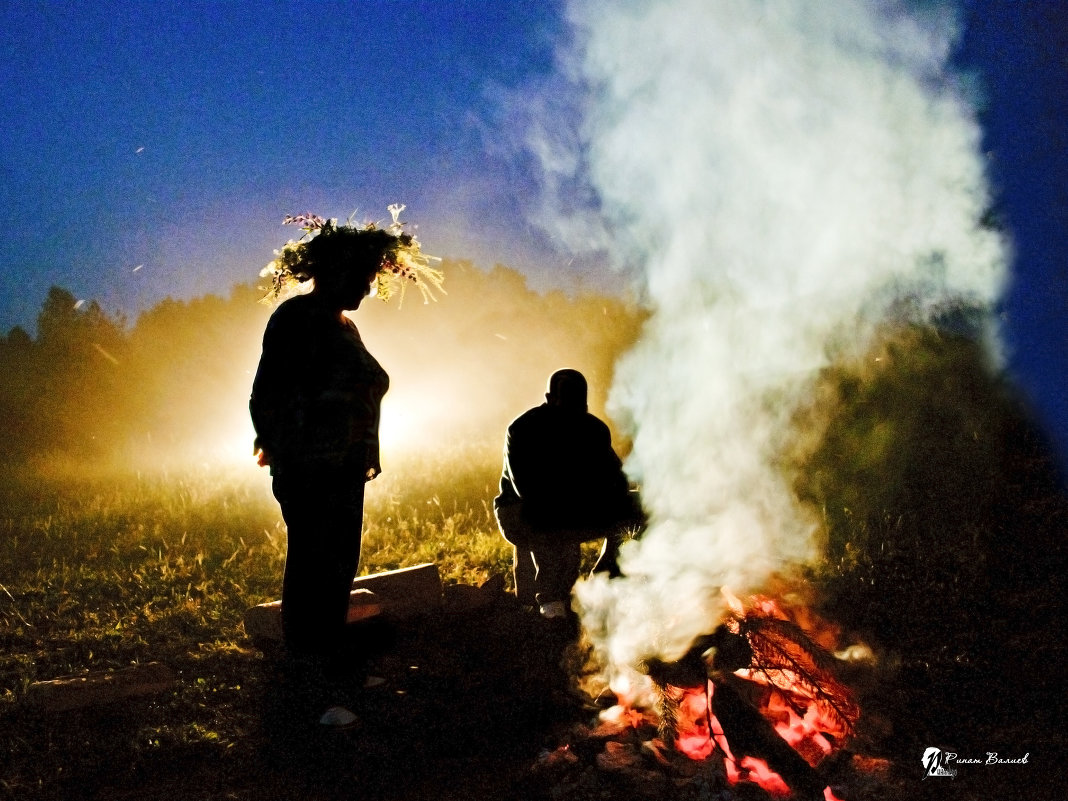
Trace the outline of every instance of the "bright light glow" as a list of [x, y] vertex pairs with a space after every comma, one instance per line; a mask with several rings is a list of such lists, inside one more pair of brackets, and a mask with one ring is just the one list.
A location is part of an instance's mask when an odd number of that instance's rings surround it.
[[440, 423], [431, 401], [433, 396], [399, 389], [391, 389], [383, 402], [379, 431], [380, 449], [385, 464], [391, 454], [410, 454], [426, 447], [428, 442], [433, 439], [433, 432]]

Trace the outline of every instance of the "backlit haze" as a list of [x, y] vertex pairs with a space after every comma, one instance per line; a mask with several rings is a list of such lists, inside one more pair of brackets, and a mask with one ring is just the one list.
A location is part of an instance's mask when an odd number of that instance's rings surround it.
[[[699, 29], [706, 45], [679, 43], [702, 63], [653, 64], [649, 92], [667, 85], [693, 88], [693, 99], [670, 108], [683, 147], [718, 111], [696, 108], [726, 90], [701, 81], [730, 81], [732, 95], [753, 93], [748, 114], [761, 114], [756, 98], [778, 105], [768, 120], [814, 117], [832, 101], [826, 81], [800, 85], [826, 56], [798, 38], [789, 53], [760, 52], [795, 6], [754, 2], [753, 13], [769, 12], [768, 25], [754, 20], [748, 73], [730, 72], [737, 44], [691, 23], [706, 13], [730, 17], [739, 4], [721, 1], [705, 11], [652, 2], [604, 6], [595, 20], [568, 3], [468, 5], [386, 2], [182, 6], [122, 1], [86, 5], [7, 3], [0, 8], [0, 81], [5, 99], [5, 133], [0, 143], [0, 199], [10, 221], [0, 242], [0, 332], [18, 325], [33, 334], [37, 312], [50, 285], [59, 285], [130, 320], [165, 297], [188, 299], [250, 281], [290, 232], [279, 225], [283, 215], [304, 211], [380, 220], [388, 203], [403, 202], [428, 252], [490, 268], [498, 262], [525, 273], [535, 289], [589, 287], [624, 292], [627, 277], [602, 269], [607, 258], [635, 260], [629, 237], [650, 236], [616, 215], [611, 253], [589, 254], [582, 243], [601, 234], [585, 212], [569, 219], [570, 232], [545, 223], [549, 212], [617, 203], [628, 183], [645, 180], [649, 159], [638, 144], [634, 161], [616, 152], [617, 175], [590, 195], [581, 149], [526, 150], [533, 129], [557, 117], [560, 106], [585, 115], [584, 127], [564, 126], [555, 132], [591, 145], [590, 154], [633, 145], [627, 124], [599, 118], [621, 108], [567, 91], [553, 60], [573, 35], [573, 18], [606, 32], [623, 19], [640, 19], [670, 41]], [[980, 124], [971, 145], [991, 179], [993, 207], [1007, 229], [1015, 260], [1002, 307], [1010, 360], [1054, 436], [1068, 449], [1068, 396], [1059, 377], [1068, 354], [1065, 200], [1065, 10], [1059, 3], [964, 2], [959, 5], [918, 1], [884, 6], [900, 23], [896, 58], [908, 73], [917, 58], [933, 59], [921, 81], [939, 81], [937, 64], [948, 61]], [[773, 147], [766, 156], [728, 165], [738, 180], [767, 181], [767, 169], [790, 167], [775, 180], [798, 204], [814, 194], [799, 186], [827, 156], [792, 150], [790, 133], [747, 128], [738, 136], [760, 136]], [[682, 209], [663, 188], [654, 195], [662, 230], [684, 213], [693, 237], [724, 233], [727, 219], [772, 212], [737, 206], [724, 193], [718, 207]], [[838, 130], [838, 142], [869, 142], [866, 165], [902, 157], [892, 144], [909, 118], [894, 118], [885, 132]], [[759, 82], [797, 58], [796, 83], [769, 90]], [[551, 156], [556, 193], [539, 193], [542, 158]], [[713, 143], [694, 168], [699, 175], [727, 154]], [[675, 144], [652, 139], [682, 180], [692, 171], [670, 157]], [[618, 52], [624, 70], [631, 55], [605, 37], [600, 62]], [[861, 82], [869, 72], [850, 62], [844, 81]], [[867, 8], [847, 3], [836, 26]], [[835, 169], [825, 181], [866, 180]], [[822, 248], [833, 247], [837, 233], [822, 231]], [[828, 125], [879, 125], [835, 118]], [[696, 72], [718, 61], [716, 78]], [[734, 235], [754, 235], [751, 218]], [[826, 23], [819, 11], [809, 22], [813, 29]]]
[[[292, 231], [279, 225], [287, 213], [383, 220], [388, 203], [402, 202], [425, 251], [484, 276], [498, 263], [494, 287], [467, 292], [456, 266], [440, 303], [396, 310], [372, 303], [356, 315], [364, 337], [394, 378], [384, 411], [384, 455], [434, 436], [500, 440], [507, 420], [540, 400], [549, 370], [567, 365], [590, 371], [596, 412], [607, 409], [620, 440], [633, 443], [626, 470], [641, 486], [653, 529], [625, 554], [626, 582], [587, 582], [579, 590], [588, 626], [621, 636], [600, 643], [619, 665], [652, 651], [676, 655], [721, 612], [720, 586], [742, 591], [811, 552], [813, 528], [769, 464], [794, 401], [831, 357], [859, 352], [894, 300], [908, 296], [911, 319], [926, 320], [946, 301], [962, 300], [994, 309], [986, 334], [991, 360], [1015, 371], [1048, 432], [1068, 452], [1068, 397], [1062, 377], [1068, 346], [1065, 216], [1065, 14], [1054, 4], [760, 0], [575, 1], [543, 4], [345, 3], [269, 4], [250, 11], [238, 4], [6, 4], [0, 12], [0, 73], [6, 106], [0, 196], [9, 220], [0, 248], [0, 329], [33, 328], [48, 287], [59, 285], [132, 323], [167, 297], [188, 301], [250, 282]], [[216, 357], [226, 375], [204, 385], [175, 376], [175, 432], [197, 419], [212, 447], [245, 459], [252, 441], [245, 406], [266, 309], [259, 309]], [[555, 289], [640, 299], [652, 317], [632, 350], [634, 306], [581, 305], [582, 316], [560, 316], [561, 304], [537, 300]]]

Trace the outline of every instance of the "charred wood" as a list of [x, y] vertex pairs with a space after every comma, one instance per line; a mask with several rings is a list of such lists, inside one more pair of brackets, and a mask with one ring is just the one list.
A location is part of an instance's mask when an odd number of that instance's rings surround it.
[[728, 683], [716, 681], [712, 700], [712, 708], [736, 760], [741, 760], [743, 756], [751, 756], [764, 760], [772, 770], [780, 774], [799, 799], [823, 800], [826, 783], [817, 771], [780, 737], [770, 723], [733, 688]]

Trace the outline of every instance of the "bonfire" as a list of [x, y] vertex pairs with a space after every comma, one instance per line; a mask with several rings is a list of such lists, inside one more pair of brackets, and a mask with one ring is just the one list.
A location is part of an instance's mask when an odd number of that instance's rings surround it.
[[[603, 771], [628, 773], [632, 784], [645, 784], [647, 794], [658, 798], [666, 791], [665, 780], [673, 793], [699, 779], [747, 794], [739, 797], [783, 797], [840, 801], [829, 777], [841, 773], [841, 762], [853, 758], [849, 748], [861, 713], [852, 691], [839, 679], [838, 661], [833, 654], [837, 631], [807, 610], [767, 596], [755, 596], [744, 602], [726, 591], [730, 614], [708, 634], [698, 638], [682, 657], [672, 662], [650, 657], [639, 666], [654, 688], [652, 705], [636, 703], [629, 693], [604, 692], [597, 726], [574, 734], [574, 739], [543, 758], [543, 767], [550, 769], [579, 764], [580, 737], [604, 746], [595, 763]], [[697, 796], [718, 797], [709, 786]]]

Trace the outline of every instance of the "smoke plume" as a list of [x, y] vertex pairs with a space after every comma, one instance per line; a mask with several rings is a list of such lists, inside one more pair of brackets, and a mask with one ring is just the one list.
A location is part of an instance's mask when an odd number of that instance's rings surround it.
[[639, 342], [617, 366], [609, 412], [634, 441], [625, 467], [639, 486], [652, 525], [624, 554], [624, 580], [583, 582], [576, 590], [584, 621], [609, 660], [621, 670], [644, 656], [676, 657], [722, 616], [721, 586], [740, 593], [758, 587], [773, 571], [812, 557], [815, 525], [797, 506], [774, 459], [791, 409], [808, 382], [830, 358], [863, 346], [872, 325], [907, 298], [910, 313], [923, 316], [953, 298], [990, 305], [1001, 292], [1006, 260], [1004, 241], [981, 222], [989, 201], [979, 149], [980, 131], [962, 85], [947, 67], [955, 34], [953, 13], [944, 7], [919, 11], [894, 0], [651, 0], [621, 4], [605, 0], [572, 0], [567, 7], [573, 38], [538, 94], [528, 146], [542, 167], [544, 210], [565, 211], [542, 220], [577, 253], [596, 248], [620, 265], [634, 268], [652, 315]]

